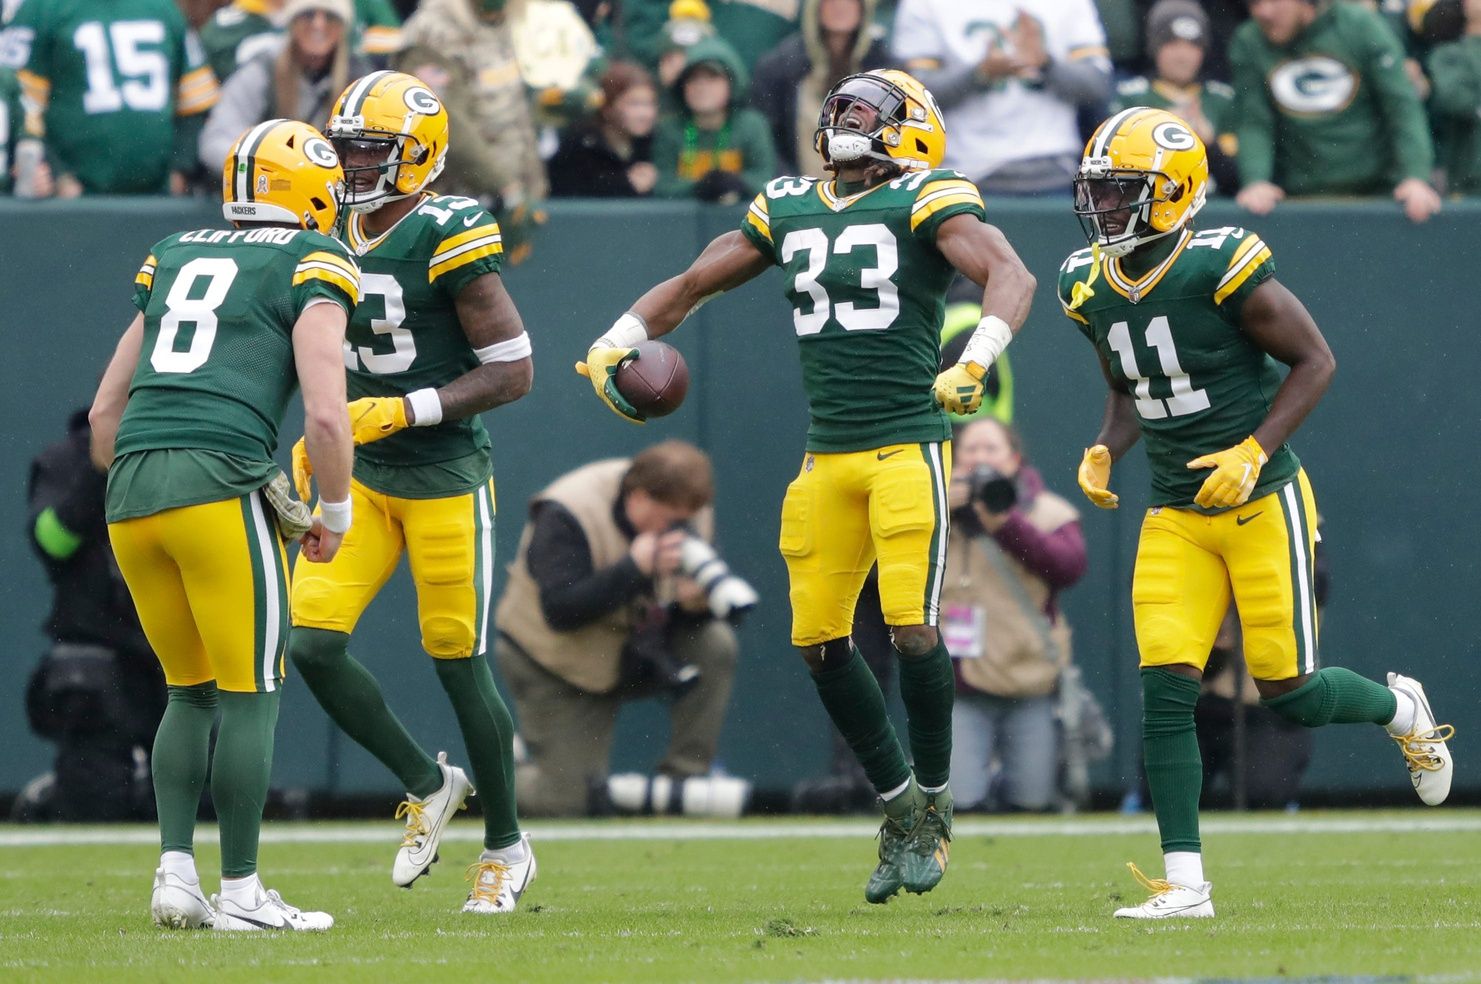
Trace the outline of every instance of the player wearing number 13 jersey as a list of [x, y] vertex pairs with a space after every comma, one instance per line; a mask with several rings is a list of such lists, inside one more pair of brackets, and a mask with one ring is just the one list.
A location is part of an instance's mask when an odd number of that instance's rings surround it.
[[[793, 617], [792, 640], [811, 671], [819, 696], [884, 802], [879, 863], [865, 890], [869, 902], [885, 902], [902, 887], [917, 894], [935, 887], [946, 867], [951, 816], [948, 782], [953, 684], [952, 664], [937, 632], [937, 609], [947, 533], [946, 478], [950, 474], [949, 425], [942, 408], [959, 413], [980, 405], [986, 371], [1026, 317], [1034, 282], [1000, 232], [987, 224], [978, 190], [954, 171], [939, 170], [947, 138], [936, 102], [919, 82], [902, 71], [877, 71], [845, 78], [828, 93], [820, 114], [816, 146], [834, 179], [778, 178], [753, 201], [739, 231], [716, 238], [686, 272], [649, 290], [591, 349], [578, 367], [611, 410], [640, 421], [611, 380], [642, 339], [668, 334], [702, 301], [779, 266], [792, 311], [812, 419], [801, 467], [783, 502], [780, 547], [788, 566]], [[877, 561], [882, 605], [898, 657], [914, 770], [891, 726], [879, 686], [849, 639], [856, 600], [868, 570]], [[957, 270], [985, 288], [984, 317], [959, 363], [938, 375], [945, 288]]]
[[[1274, 278], [1272, 251], [1257, 234], [1235, 227], [1194, 231], [1192, 220], [1204, 201], [1208, 169], [1204, 146], [1186, 123], [1164, 110], [1132, 107], [1104, 121], [1090, 140], [1076, 181], [1075, 207], [1092, 245], [1070, 256], [1062, 268], [1057, 289], [1065, 312], [1095, 346], [1110, 393], [1100, 434], [1081, 462], [1079, 481], [1088, 498], [1103, 508], [1116, 508], [1119, 498], [1108, 490], [1111, 464], [1144, 437], [1152, 473], [1152, 506], [1143, 522], [1132, 589], [1143, 688], [1145, 767], [1164, 849], [1165, 879], [1137, 878], [1154, 893], [1147, 902], [1115, 912], [1126, 918], [1213, 917], [1209, 883], [1204, 880], [1198, 822], [1201, 770], [1193, 720], [1202, 671], [1232, 597], [1242, 623], [1244, 659], [1267, 707], [1302, 726], [1370, 722], [1385, 727], [1398, 743], [1419, 796], [1431, 806], [1446, 799], [1451, 782], [1450, 726], [1438, 725], [1419, 682], [1390, 672], [1386, 687], [1339, 667], [1318, 668], [1313, 575], [1316, 509], [1311, 487], [1287, 441], [1325, 391], [1336, 366], [1325, 341], [1301, 302]], [[1290, 367], [1283, 379], [1276, 362]]]
[[[297, 382], [303, 387], [306, 441], [328, 496], [348, 497], [352, 456], [341, 356], [347, 314], [358, 300], [358, 270], [341, 245], [319, 231], [333, 227], [344, 173], [329, 143], [307, 124], [272, 119], [253, 128], [233, 148], [224, 171], [224, 213], [238, 228], [175, 234], [155, 246], [134, 279], [137, 316], [125, 333], [100, 385], [90, 416], [96, 461], [111, 461], [106, 502], [110, 541], [150, 643], [164, 669], [170, 695], [154, 744], [153, 773], [163, 849], [150, 908], [157, 923], [178, 928], [257, 929], [327, 929], [333, 920], [324, 913], [300, 912], [264, 889], [256, 873], [258, 834], [268, 785], [287, 631], [288, 575], [283, 538], [292, 523], [310, 562], [332, 558], [351, 517], [344, 511], [309, 525], [302, 503], [289, 503], [286, 480], [272, 460], [282, 415]], [[220, 824], [222, 892], [207, 902], [193, 860], [193, 833], [218, 706], [221, 717], [210, 777]]]
[[[444, 826], [472, 791], [463, 771], [423, 751], [389, 709], [375, 679], [348, 654], [349, 633], [406, 553], [416, 588], [422, 643], [455, 710], [485, 814], [484, 854], [471, 868], [474, 884], [464, 912], [509, 913], [535, 873], [533, 855], [520, 831], [515, 808], [511, 718], [493, 682], [486, 656], [494, 557], [494, 497], [488, 436], [477, 414], [525, 395], [531, 384], [531, 345], [499, 275], [503, 246], [498, 224], [476, 201], [436, 196], [425, 190], [443, 168], [449, 138], [447, 113], [435, 95], [414, 76], [384, 70], [351, 82], [333, 106], [328, 133], [345, 164], [349, 219], [344, 237], [362, 268], [362, 301], [348, 327], [345, 353], [357, 450], [350, 498], [361, 517], [333, 563], [296, 572], [289, 654], [323, 708], [343, 730], [390, 768], [409, 792], [397, 815], [407, 822], [391, 877], [407, 888], [435, 862]], [[309, 476], [295, 453], [295, 476], [306, 498]]]

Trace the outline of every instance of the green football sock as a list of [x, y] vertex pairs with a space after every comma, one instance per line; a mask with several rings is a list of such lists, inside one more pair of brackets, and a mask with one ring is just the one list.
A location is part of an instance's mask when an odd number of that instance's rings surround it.
[[1285, 718], [1307, 727], [1320, 727], [1328, 724], [1363, 723], [1388, 724], [1395, 716], [1397, 704], [1394, 694], [1386, 687], [1344, 668], [1328, 667], [1318, 671], [1297, 690], [1260, 702]]
[[952, 744], [952, 712], [955, 689], [955, 679], [951, 659], [943, 642], [938, 640], [937, 646], [923, 656], [913, 658], [898, 652], [900, 695], [907, 711], [909, 744], [914, 761], [914, 772], [919, 785], [928, 789], [940, 788], [948, 783]]
[[1160, 832], [1163, 852], [1200, 852], [1198, 807], [1201, 793], [1202, 765], [1195, 727], [1194, 712], [1201, 689], [1199, 681], [1153, 666], [1141, 670], [1144, 705], [1143, 727], [1145, 771]]
[[295, 667], [327, 714], [347, 735], [389, 769], [408, 792], [423, 799], [441, 787], [444, 778], [434, 759], [416, 742], [387, 705], [378, 682], [363, 665], [348, 655], [349, 636], [343, 632], [295, 626], [290, 632], [289, 651]]
[[269, 787], [280, 692], [250, 693], [222, 691], [219, 695], [221, 718], [211, 772], [212, 796], [219, 822], [222, 878], [240, 878], [253, 874], [257, 867], [257, 851], [263, 812]]
[[812, 677], [822, 703], [847, 744], [857, 757], [874, 789], [881, 794], [900, 787], [911, 777], [911, 771], [887, 711], [884, 696], [878, 682], [850, 641], [846, 657], [836, 665], [829, 665]]
[[467, 658], [433, 659], [437, 675], [453, 706], [465, 744], [474, 783], [481, 801], [485, 823], [484, 847], [490, 851], [511, 846], [520, 839], [515, 792], [515, 774], [512, 745], [514, 730], [512, 718], [495, 684], [485, 654]]
[[151, 766], [161, 838], [161, 850], [193, 853], [193, 837], [200, 800], [208, 774], [210, 750], [210, 733], [215, 721], [218, 695], [215, 682], [190, 686], [169, 686], [167, 705], [160, 722], [153, 746]]

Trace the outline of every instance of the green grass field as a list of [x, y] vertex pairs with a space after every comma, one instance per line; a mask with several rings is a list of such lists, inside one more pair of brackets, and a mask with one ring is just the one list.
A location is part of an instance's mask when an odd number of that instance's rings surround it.
[[[223, 981], [388, 981], [392, 980], [671, 981], [950, 979], [1194, 979], [1405, 978], [1441, 981], [1481, 980], [1481, 811], [1417, 811], [1208, 818], [1204, 843], [1219, 915], [1215, 920], [1151, 924], [1112, 921], [1112, 908], [1143, 896], [1122, 865], [1127, 859], [1160, 874], [1156, 840], [1149, 819], [960, 820], [948, 877], [934, 893], [870, 907], [861, 898], [873, 857], [872, 829], [861, 821], [751, 821], [726, 825], [658, 821], [600, 825], [532, 824], [541, 873], [518, 912], [508, 917], [463, 916], [463, 868], [476, 855], [479, 826], [460, 820], [442, 847], [443, 861], [411, 891], [396, 890], [388, 878], [397, 824], [271, 825], [259, 859], [267, 882], [296, 904], [332, 911], [338, 923], [329, 934], [244, 935], [158, 931], [148, 920], [148, 897], [155, 852], [148, 828], [0, 828], [0, 968], [6, 981], [124, 982], [190, 978]], [[214, 870], [215, 845], [201, 844], [201, 871]]]

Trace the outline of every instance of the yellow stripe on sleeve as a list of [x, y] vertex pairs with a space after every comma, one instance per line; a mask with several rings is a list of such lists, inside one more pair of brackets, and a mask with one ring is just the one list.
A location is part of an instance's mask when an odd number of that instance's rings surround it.
[[1061, 300], [1061, 305], [1063, 313], [1069, 318], [1082, 324], [1089, 325], [1089, 321], [1082, 315], [1077, 312], [1072, 310]]
[[441, 276], [482, 258], [499, 255], [504, 252], [500, 237], [494, 236], [480, 244], [467, 246], [464, 251], [435, 262], [429, 268], [429, 283], [433, 282]]
[[210, 109], [219, 100], [220, 90], [218, 82], [209, 66], [203, 66], [182, 76], [177, 86], [177, 103], [176, 114], [180, 116], [194, 115]]
[[29, 98], [34, 98], [44, 102], [49, 95], [51, 84], [47, 78], [25, 69], [19, 69], [16, 73], [16, 77], [22, 88], [23, 94]]
[[367, 26], [362, 33], [361, 42], [361, 51], [368, 55], [382, 55], [395, 53], [401, 46], [401, 30], [395, 27], [387, 26]]
[[346, 277], [357, 282], [359, 278], [359, 270], [350, 262], [344, 258], [333, 253], [322, 251], [315, 251], [304, 256], [297, 269], [302, 270], [312, 264], [325, 264], [339, 269]]
[[1228, 271], [1234, 270], [1240, 265], [1251, 250], [1264, 245], [1262, 241], [1258, 235], [1250, 234], [1246, 240], [1237, 248], [1226, 268], [1226, 277]]
[[134, 283], [151, 291], [157, 264], [157, 258], [151, 253], [144, 262], [136, 275]]
[[1271, 258], [1272, 254], [1269, 248], [1260, 243], [1260, 248], [1252, 254], [1245, 264], [1231, 275], [1227, 275], [1214, 295], [1215, 304], [1220, 304], [1243, 285], [1261, 265]]
[[461, 232], [446, 238], [439, 244], [432, 257], [431, 265], [438, 263], [440, 258], [466, 244], [491, 235], [501, 235], [497, 223], [491, 220], [475, 228]]
[[980, 195], [976, 194], [974, 189], [974, 194], [955, 193], [934, 199], [923, 207], [913, 210], [911, 217], [911, 230], [915, 231], [924, 222], [933, 215], [949, 207], [961, 204], [982, 206]]
[[980, 200], [980, 193], [974, 184], [964, 179], [958, 178], [949, 178], [928, 182], [919, 193], [913, 205], [913, 209], [918, 208], [929, 202], [932, 197], [941, 194], [950, 192], [973, 195], [977, 195]]
[[746, 221], [765, 238], [768, 243], [773, 242], [769, 221], [769, 215], [760, 197], [750, 205], [747, 215]]
[[301, 268], [297, 271], [292, 279], [292, 286], [299, 286], [311, 280], [320, 280], [338, 287], [350, 296], [352, 301], [358, 304], [360, 296], [358, 280], [347, 277], [341, 273], [323, 266], [316, 266], [307, 269]]

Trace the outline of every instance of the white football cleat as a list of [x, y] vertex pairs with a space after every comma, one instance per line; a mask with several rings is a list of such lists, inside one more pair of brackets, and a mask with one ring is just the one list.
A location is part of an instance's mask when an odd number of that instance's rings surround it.
[[151, 902], [151, 914], [156, 925], [163, 928], [184, 929], [210, 928], [214, 921], [216, 913], [201, 889], [199, 881], [191, 881], [178, 874], [165, 872], [163, 868], [156, 869]]
[[474, 886], [461, 910], [466, 913], [495, 914], [513, 912], [520, 897], [535, 878], [537, 866], [527, 832], [520, 837], [526, 856], [518, 862], [506, 863], [491, 857], [487, 851], [468, 870], [468, 878]]
[[1211, 883], [1206, 882], [1197, 887], [1175, 885], [1165, 880], [1148, 879], [1133, 863], [1128, 863], [1128, 867], [1139, 883], [1153, 894], [1149, 899], [1137, 906], [1120, 908], [1114, 912], [1114, 918], [1141, 919], [1194, 918], [1209, 918], [1215, 915], [1211, 900]]
[[1390, 672], [1387, 676], [1388, 687], [1409, 697], [1416, 707], [1414, 724], [1408, 735], [1390, 735], [1398, 744], [1407, 766], [1414, 789], [1425, 804], [1433, 806], [1443, 803], [1450, 792], [1453, 769], [1452, 757], [1446, 743], [1454, 735], [1454, 728], [1448, 724], [1441, 725], [1437, 723], [1422, 686], [1417, 680]]
[[213, 927], [218, 930], [237, 931], [286, 930], [295, 931], [322, 931], [330, 929], [334, 923], [334, 918], [325, 912], [303, 911], [283, 901], [277, 890], [267, 890], [257, 879], [254, 896], [249, 904], [230, 896], [213, 895], [211, 901], [217, 911]]
[[443, 775], [443, 786], [423, 800], [409, 795], [397, 810], [396, 819], [405, 818], [406, 824], [403, 840], [393, 863], [392, 880], [399, 887], [409, 888], [421, 876], [426, 873], [438, 858], [438, 848], [447, 823], [458, 810], [465, 808], [466, 801], [473, 789], [463, 769], [447, 764], [445, 752], [439, 752], [436, 762]]

